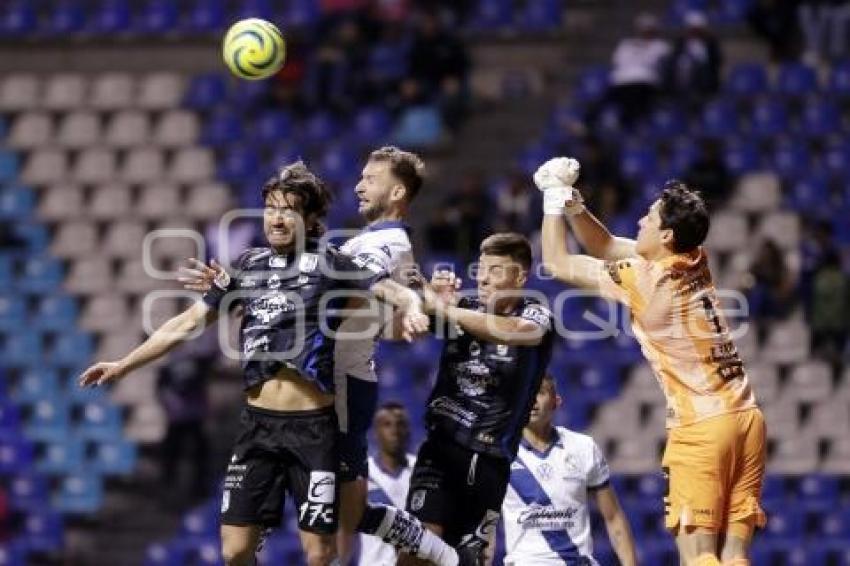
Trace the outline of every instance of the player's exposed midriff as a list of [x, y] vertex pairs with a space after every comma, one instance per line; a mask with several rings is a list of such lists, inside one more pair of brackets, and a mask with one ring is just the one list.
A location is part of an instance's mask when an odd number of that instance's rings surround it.
[[293, 370], [284, 367], [273, 377], [253, 387], [246, 392], [246, 400], [249, 405], [276, 411], [303, 411], [319, 409], [333, 405], [334, 401], [333, 395], [321, 392], [315, 385], [306, 380]]

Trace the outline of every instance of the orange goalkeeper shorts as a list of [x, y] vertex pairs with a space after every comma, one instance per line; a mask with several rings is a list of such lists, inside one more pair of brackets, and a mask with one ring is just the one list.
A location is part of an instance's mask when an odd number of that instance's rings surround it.
[[667, 482], [665, 497], [665, 527], [672, 531], [687, 527], [701, 527], [716, 533], [725, 532], [729, 523], [746, 522], [759, 527], [764, 526], [766, 517], [759, 504], [764, 474], [766, 455], [766, 435], [763, 414], [757, 407], [743, 411], [716, 416], [690, 425], [670, 429], [662, 463]]

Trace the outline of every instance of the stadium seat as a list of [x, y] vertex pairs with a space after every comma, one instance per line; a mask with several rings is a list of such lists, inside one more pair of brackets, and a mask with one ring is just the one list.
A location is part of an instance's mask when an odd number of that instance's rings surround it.
[[63, 259], [83, 257], [94, 252], [98, 244], [98, 230], [96, 225], [88, 221], [71, 221], [59, 226], [55, 234], [53, 243], [49, 252], [55, 257]]
[[766, 73], [764, 67], [758, 64], [744, 63], [735, 66], [730, 70], [724, 84], [724, 89], [732, 94], [740, 96], [752, 96], [766, 92], [768, 83]]
[[354, 118], [354, 133], [359, 144], [368, 146], [377, 145], [387, 138], [390, 132], [392, 125], [391, 116], [384, 110], [377, 107], [361, 109]]
[[55, 259], [51, 258], [38, 256], [27, 259], [23, 265], [23, 271], [17, 279], [17, 286], [20, 291], [37, 294], [50, 292], [56, 289], [61, 284], [63, 277], [63, 269], [61, 263]]
[[117, 113], [111, 118], [106, 127], [104, 137], [104, 142], [110, 146], [118, 148], [129, 148], [144, 145], [149, 141], [150, 135], [150, 120], [148, 114], [144, 112], [136, 110], [124, 110]]
[[172, 109], [178, 107], [182, 99], [185, 88], [183, 77], [178, 74], [170, 72], [155, 72], [142, 77], [139, 82], [139, 90], [136, 102], [140, 108], [154, 111]]
[[238, 182], [255, 174], [260, 165], [259, 157], [256, 151], [251, 148], [240, 145], [234, 145], [226, 149], [222, 158], [219, 162], [217, 173], [218, 178], [224, 181], [233, 183]]
[[22, 248], [28, 252], [34, 254], [44, 253], [47, 249], [49, 243], [50, 237], [47, 227], [41, 223], [37, 223], [24, 220], [18, 220], [12, 224], [12, 234], [17, 238], [23, 242]]
[[67, 279], [65, 281], [64, 288], [72, 294], [83, 295], [96, 295], [107, 291], [112, 287], [113, 274], [109, 259], [105, 257], [89, 257], [72, 262]]
[[803, 516], [797, 510], [786, 508], [784, 506], [769, 510], [770, 515], [770, 519], [763, 531], [764, 535], [772, 539], [799, 540], [802, 538], [804, 531]]
[[31, 189], [21, 186], [8, 185], [4, 187], [0, 187], [0, 218], [5, 221], [16, 220], [24, 220], [30, 217], [35, 207], [35, 195]]
[[181, 531], [184, 535], [197, 537], [212, 536], [217, 535], [219, 528], [219, 510], [214, 503], [207, 503], [194, 509], [185, 514], [182, 520]]
[[402, 146], [408, 145], [415, 148], [420, 148], [430, 146], [439, 142], [443, 133], [442, 119], [438, 110], [430, 106], [418, 106], [407, 109], [398, 120], [391, 137], [393, 142]]
[[837, 177], [842, 178], [850, 172], [850, 144], [842, 141], [836, 141], [828, 144], [824, 149], [822, 160], [826, 170]]
[[133, 194], [131, 189], [125, 185], [112, 182], [94, 187], [92, 192], [90, 204], [88, 208], [88, 214], [94, 219], [111, 221], [122, 218], [129, 215], [131, 211], [133, 203]]
[[73, 328], [78, 314], [77, 302], [73, 298], [62, 295], [49, 295], [40, 299], [38, 306], [35, 311], [33, 320], [35, 328], [42, 330], [50, 330], [67, 332], [69, 328]]
[[20, 413], [17, 406], [5, 400], [0, 400], [0, 441], [11, 437], [18, 438], [18, 429], [20, 422]]
[[84, 472], [85, 454], [85, 444], [74, 437], [67, 437], [62, 440], [46, 443], [40, 451], [36, 463], [36, 469], [41, 473], [53, 475], [58, 475]]
[[0, 297], [0, 331], [12, 331], [22, 327], [26, 323], [27, 317], [27, 309], [24, 297], [13, 294], [3, 293]]
[[214, 176], [215, 168], [213, 154], [207, 149], [189, 147], [178, 150], [175, 156], [172, 160], [171, 165], [167, 174], [170, 179], [176, 182], [190, 184], [209, 180]]
[[513, 7], [511, 2], [506, 0], [478, 0], [475, 10], [468, 23], [470, 28], [478, 30], [490, 30], [508, 26], [511, 24], [513, 17]]
[[200, 33], [208, 33], [220, 31], [224, 27], [225, 21], [225, 12], [223, 0], [195, 0], [189, 8], [186, 14], [183, 24], [183, 29], [191, 32]]
[[746, 241], [749, 234], [749, 228], [747, 219], [745, 215], [734, 211], [722, 211], [712, 215], [710, 230], [706, 241], [706, 245], [709, 249], [720, 252], [728, 252], [733, 251], [739, 248], [741, 242]]
[[[224, 77], [221, 74], [211, 73], [210, 74], [196, 75], [190, 80], [183, 102], [186, 107], [194, 110], [203, 111], [208, 111], [225, 101], [227, 94], [227, 85]], [[199, 4], [206, 4], [202, 0]]]
[[817, 403], [827, 400], [833, 392], [832, 371], [830, 366], [823, 361], [812, 360], [796, 365], [792, 370], [783, 391], [783, 396], [789, 396], [803, 402]]
[[[19, 438], [0, 438], [0, 474], [6, 475], [18, 473], [29, 468], [33, 462], [34, 456], [32, 445], [26, 440]], [[0, 411], [3, 411], [1, 404]]]
[[61, 444], [68, 439], [69, 412], [67, 405], [62, 397], [47, 398], [43, 397], [27, 408], [24, 418], [24, 430], [29, 438], [37, 441]]
[[798, 492], [801, 498], [809, 502], [818, 502], [833, 503], [840, 498], [839, 480], [836, 476], [832, 476], [820, 474], [812, 474], [800, 478], [798, 484]]
[[818, 444], [812, 438], [795, 435], [777, 439], [775, 449], [768, 463], [768, 469], [770, 473], [793, 474], [807, 474], [816, 471], [819, 463]]
[[79, 407], [74, 413], [79, 413], [74, 419], [78, 421], [74, 430], [76, 436], [81, 439], [102, 442], [110, 442], [120, 440], [121, 436], [122, 422], [120, 410], [113, 404], [98, 402], [89, 402]]
[[816, 92], [818, 88], [818, 82], [816, 73], [814, 69], [804, 64], [793, 62], [791, 63], [785, 63], [780, 66], [776, 82], [776, 91], [783, 95], [795, 97], [810, 94]]
[[163, 148], [174, 148], [192, 145], [196, 142], [199, 137], [200, 127], [197, 116], [194, 113], [182, 110], [173, 110], [164, 113], [157, 122], [153, 132], [152, 141], [157, 145]]
[[532, 31], [539, 30], [556, 30], [562, 26], [563, 16], [563, 4], [562, 0], [533, 0], [526, 3], [524, 8], [514, 19], [521, 29]]
[[272, 19], [272, 9], [270, 0], [243, 0], [238, 3], [231, 15], [233, 19], [255, 18]]
[[842, 122], [840, 111], [833, 101], [829, 99], [817, 98], [809, 98], [803, 106], [801, 116], [801, 132], [805, 135], [815, 139], [841, 132], [840, 131]]
[[17, 403], [28, 404], [33, 404], [42, 398], [52, 399], [61, 394], [57, 372], [55, 370], [47, 368], [30, 368], [22, 373], [18, 379], [13, 390], [12, 397]]
[[773, 169], [784, 179], [796, 179], [803, 178], [808, 175], [811, 170], [811, 166], [812, 160], [807, 145], [798, 141], [785, 140], [776, 142], [772, 160]]
[[24, 73], [10, 73], [5, 76], [0, 84], [0, 111], [7, 112], [18, 112], [37, 108], [40, 102], [41, 81], [33, 75]]
[[102, 128], [100, 118], [96, 113], [87, 111], [77, 111], [66, 114], [57, 128], [56, 141], [58, 145], [66, 149], [79, 150], [87, 148], [98, 144], [102, 137], [101, 130]]
[[771, 240], [785, 250], [793, 250], [798, 249], [801, 239], [800, 217], [796, 214], [788, 212], [777, 212], [768, 213], [764, 215], [760, 221], [754, 232], [755, 237], [762, 239], [767, 239]]
[[39, 204], [38, 211], [39, 218], [49, 221], [77, 218], [83, 214], [84, 204], [84, 191], [79, 187], [64, 184], [60, 185], [49, 186], [42, 192], [43, 196]]
[[128, 258], [140, 258], [143, 250], [143, 242], [148, 233], [146, 223], [139, 219], [115, 221], [110, 225], [103, 239], [100, 249], [100, 256], [105, 257]]
[[829, 187], [827, 177], [815, 174], [809, 174], [795, 181], [790, 190], [786, 193], [785, 203], [788, 208], [798, 213], [824, 217], [828, 216], [831, 208]]
[[143, 7], [136, 24], [137, 29], [143, 33], [154, 35], [163, 35], [168, 33], [174, 31], [178, 23], [178, 5], [169, 0], [148, 0]]
[[627, 145], [622, 148], [620, 156], [620, 165], [623, 175], [632, 180], [646, 180], [656, 173], [658, 165], [658, 157], [652, 147], [645, 144], [636, 144]]
[[126, 156], [117, 176], [124, 182], [131, 185], [157, 182], [165, 177], [165, 156], [162, 150], [155, 146], [149, 146], [147, 147], [138, 147], [130, 150]]
[[748, 363], [746, 369], [748, 378], [758, 400], [768, 404], [777, 398], [779, 391], [779, 376], [778, 369], [775, 365], [767, 363]]
[[99, 509], [103, 502], [103, 483], [99, 475], [87, 474], [73, 474], [62, 478], [58, 492], [53, 498], [52, 505], [59, 511], [65, 514], [84, 515], [93, 513]]
[[135, 445], [123, 440], [117, 440], [109, 442], [101, 442], [96, 445], [93, 459], [88, 462], [88, 467], [93, 471], [101, 474], [112, 475], [129, 475], [134, 471], [137, 460], [137, 453]]
[[68, 73], [60, 72], [46, 79], [41, 105], [44, 109], [52, 111], [70, 111], [79, 109], [87, 103], [87, 97], [90, 85], [88, 79], [79, 73]]
[[664, 138], [682, 135], [687, 132], [688, 124], [687, 118], [680, 109], [674, 106], [661, 107], [654, 110], [649, 119], [648, 130], [650, 135]]
[[[151, 184], [141, 188], [135, 210], [141, 218], [156, 219], [170, 216], [177, 210], [181, 210], [183, 206], [181, 191], [179, 186], [165, 182]], [[134, 224], [133, 231], [138, 232], [145, 229], [141, 224]], [[120, 230], [116, 230], [116, 239], [120, 234]]]
[[777, 209], [781, 202], [781, 189], [779, 180], [775, 175], [768, 173], [752, 173], [742, 176], [739, 180], [731, 200], [731, 207], [736, 210], [749, 213], [762, 213]]
[[788, 130], [788, 116], [786, 107], [781, 101], [774, 98], [766, 98], [755, 102], [752, 109], [751, 116], [750, 132], [757, 137], [765, 138], [769, 138], [783, 134]]
[[215, 220], [229, 209], [231, 201], [231, 189], [226, 185], [214, 182], [209, 182], [196, 185], [189, 189], [186, 201], [186, 211], [190, 217], [200, 220]]
[[90, 30], [98, 34], [107, 35], [125, 33], [131, 30], [131, 12], [129, 4], [126, 0], [102, 0], [90, 19]]
[[817, 409], [813, 411], [806, 425], [806, 432], [815, 436], [832, 440], [842, 436], [847, 429], [850, 428], [850, 401], [840, 396], [837, 396], [817, 404]]
[[90, 360], [94, 347], [92, 338], [90, 334], [79, 332], [66, 332], [57, 337], [53, 346], [48, 355], [50, 360], [57, 365], [75, 367], [82, 365]]
[[12, 508], [23, 512], [37, 511], [46, 507], [48, 503], [48, 483], [44, 476], [30, 472], [28, 473], [24, 472], [12, 477], [8, 485], [9, 503]]
[[97, 147], [83, 150], [77, 158], [71, 174], [71, 179], [76, 182], [82, 184], [94, 184], [108, 182], [115, 178], [117, 171], [117, 155], [115, 151], [104, 147]]
[[13, 275], [13, 266], [14, 264], [12, 255], [0, 252], [0, 284], [6, 289], [11, 288], [14, 280]]
[[583, 104], [590, 104], [601, 100], [608, 90], [610, 70], [607, 66], [593, 66], [587, 68], [582, 71], [579, 77], [578, 82], [574, 90], [574, 94], [579, 102]]
[[304, 135], [306, 140], [311, 143], [317, 145], [325, 144], [331, 142], [340, 134], [341, 128], [340, 124], [329, 113], [319, 112], [314, 114], [308, 119], [304, 125]]
[[841, 61], [832, 62], [828, 85], [828, 92], [833, 95], [843, 98], [850, 97], [850, 61], [845, 60]]
[[207, 145], [218, 147], [239, 143], [243, 136], [242, 116], [234, 112], [222, 110], [215, 113], [206, 120], [206, 124], [200, 138], [200, 142]]
[[9, 147], [13, 149], [35, 149], [40, 147], [53, 141], [53, 122], [49, 114], [42, 112], [26, 112], [18, 116], [14, 121], [8, 135], [6, 142]]
[[62, 546], [63, 530], [63, 522], [60, 514], [54, 511], [47, 509], [29, 513], [24, 520], [22, 532], [26, 539], [29, 549], [36, 552], [48, 552], [60, 550]]
[[122, 110], [132, 107], [136, 88], [135, 81], [129, 73], [111, 72], [99, 75], [93, 80], [91, 97], [88, 102], [93, 109], [104, 111]]
[[185, 545], [178, 541], [167, 543], [158, 543], [152, 544], [147, 547], [144, 566], [181, 566], [186, 564], [187, 554], [187, 549]]
[[57, 36], [66, 36], [80, 32], [85, 28], [86, 20], [85, 6], [74, 0], [60, 0], [53, 4], [51, 13], [47, 24], [47, 31], [51, 34]]
[[724, 147], [723, 154], [724, 163], [731, 173], [741, 175], [753, 172], [761, 168], [761, 160], [758, 148], [755, 143], [744, 139], [733, 139], [728, 139]]
[[35, 7], [31, 2], [15, 1], [8, 2], [0, 16], [0, 35], [11, 37], [22, 37], [35, 32], [37, 27], [37, 16]]

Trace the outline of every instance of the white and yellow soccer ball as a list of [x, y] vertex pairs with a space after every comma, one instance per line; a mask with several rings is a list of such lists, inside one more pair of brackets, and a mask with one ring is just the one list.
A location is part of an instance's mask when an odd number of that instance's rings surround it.
[[229, 28], [224, 38], [222, 49], [223, 60], [233, 74], [241, 78], [249, 80], [260, 80], [273, 75], [283, 67], [285, 61], [286, 51], [285, 41], [279, 29], [273, 23], [257, 18], [249, 18], [237, 22]]

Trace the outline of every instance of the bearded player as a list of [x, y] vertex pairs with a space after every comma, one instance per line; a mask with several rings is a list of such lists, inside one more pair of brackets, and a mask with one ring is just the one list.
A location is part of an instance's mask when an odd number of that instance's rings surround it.
[[[556, 158], [542, 165], [533, 176], [536, 186], [544, 192], [543, 255], [545, 267], [560, 281], [595, 291], [630, 308], [635, 335], [666, 397], [668, 438], [662, 464], [669, 485], [665, 499], [665, 525], [675, 538], [682, 563], [688, 566], [745, 565], [754, 529], [764, 525], [766, 518], [759, 504], [765, 464], [765, 425], [742, 363], [723, 318], [705, 252], [701, 246], [709, 230], [709, 214], [701, 197], [681, 182], [670, 181], [640, 221], [637, 241], [614, 236], [585, 208], [572, 186], [578, 178], [579, 164], [574, 159]], [[590, 256], [569, 254], [566, 242], [568, 224]]]

